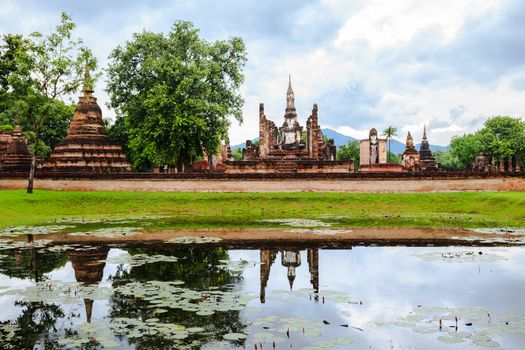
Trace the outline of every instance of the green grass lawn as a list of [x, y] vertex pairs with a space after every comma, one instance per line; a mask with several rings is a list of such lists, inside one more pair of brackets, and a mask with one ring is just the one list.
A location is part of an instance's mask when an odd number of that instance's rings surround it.
[[217, 227], [271, 227], [279, 224], [259, 222], [264, 219], [294, 218], [323, 220], [325, 216], [336, 216], [328, 219], [335, 226], [409, 226], [432, 227], [495, 227], [500, 226], [525, 227], [525, 193], [520, 192], [496, 193], [440, 193], [418, 194], [346, 194], [324, 193], [275, 193], [271, 194], [253, 193], [238, 194], [216, 193], [159, 193], [137, 192], [71, 192], [38, 190], [30, 196], [23, 191], [0, 191], [0, 228], [15, 226], [44, 224], [56, 219], [77, 217], [92, 218], [120, 218], [143, 215], [163, 214], [169, 217], [152, 223], [151, 229]]

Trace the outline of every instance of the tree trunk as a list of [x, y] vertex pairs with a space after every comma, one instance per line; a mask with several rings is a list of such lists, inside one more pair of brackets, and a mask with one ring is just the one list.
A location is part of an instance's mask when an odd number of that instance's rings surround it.
[[27, 192], [29, 194], [33, 193], [33, 185], [35, 172], [36, 166], [36, 158], [37, 160], [36, 154], [37, 153], [33, 152], [31, 157], [31, 161], [30, 170], [28, 181]]
[[213, 160], [213, 155], [211, 156], [207, 156], [208, 160], [208, 163], [210, 171], [213, 171], [215, 168]]

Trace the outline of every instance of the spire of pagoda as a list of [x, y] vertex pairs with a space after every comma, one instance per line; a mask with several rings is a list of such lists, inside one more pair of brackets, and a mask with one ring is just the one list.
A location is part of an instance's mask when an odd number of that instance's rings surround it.
[[94, 91], [91, 85], [90, 76], [90, 72], [88, 63], [86, 62], [84, 69], [83, 89], [83, 93], [84, 97], [91, 97]]
[[293, 92], [293, 90], [291, 82], [291, 75], [289, 75], [289, 83], [287, 91], [287, 112], [288, 110], [292, 111], [291, 110], [295, 111], [294, 90]]
[[426, 141], [427, 140], [426, 129], [426, 125], [424, 125], [424, 128], [423, 141]]

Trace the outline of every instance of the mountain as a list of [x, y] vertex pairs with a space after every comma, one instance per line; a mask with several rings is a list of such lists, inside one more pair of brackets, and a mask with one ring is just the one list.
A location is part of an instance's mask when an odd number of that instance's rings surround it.
[[325, 136], [329, 139], [334, 139], [334, 144], [338, 147], [342, 145], [346, 145], [348, 142], [356, 140], [356, 139], [350, 136], [344, 135], [335, 131], [331, 129], [328, 129], [324, 128], [326, 129], [321, 129], [324, 135]]
[[[330, 139], [333, 138], [336, 146], [346, 145], [349, 142], [357, 139], [350, 136], [344, 135], [336, 131], [331, 129], [326, 128], [322, 130], [323, 134]], [[404, 152], [405, 148], [405, 144], [399, 141], [395, 140], [391, 140], [391, 151], [395, 154], [400, 154]], [[449, 146], [432, 145], [431, 143], [430, 148], [433, 151], [449, 151]], [[245, 142], [231, 147], [233, 151], [238, 148], [246, 148]], [[416, 144], [415, 146], [418, 151], [420, 147], [420, 144]], [[253, 139], [254, 142], [258, 140], [258, 137]]]

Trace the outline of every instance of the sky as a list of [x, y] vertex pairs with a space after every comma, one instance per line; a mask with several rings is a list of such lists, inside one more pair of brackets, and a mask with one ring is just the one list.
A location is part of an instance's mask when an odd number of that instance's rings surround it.
[[[77, 25], [76, 33], [96, 55], [102, 68], [107, 66], [107, 58], [113, 49], [131, 39], [133, 33], [143, 31], [168, 32], [172, 24], [179, 20], [192, 21], [206, 40], [221, 40], [236, 36], [242, 37], [247, 47], [248, 61], [245, 68], [245, 81], [240, 92], [245, 100], [243, 125], [233, 121], [230, 131], [231, 144], [237, 144], [258, 136], [258, 103], [264, 103], [267, 117], [279, 125], [283, 122], [288, 75], [291, 75], [299, 118], [303, 126], [311, 113], [312, 105], [318, 103], [320, 125], [357, 138], [365, 138], [372, 127], [381, 131], [390, 125], [399, 128], [397, 139], [404, 141], [409, 130], [417, 143], [421, 139], [424, 124], [431, 144], [447, 145], [451, 137], [478, 130], [489, 115], [525, 116], [525, 2], [521, 0], [362, 0], [320, 0], [316, 1], [294, 0], [203, 0], [199, 1], [181, 0], [112, 0], [71, 1], [67, 0], [2, 0], [0, 6], [0, 34], [11, 33], [51, 32], [59, 21], [61, 11], [67, 11]], [[97, 83], [95, 94], [99, 99], [105, 117], [114, 119], [115, 113], [104, 105], [108, 100], [104, 75]]]

